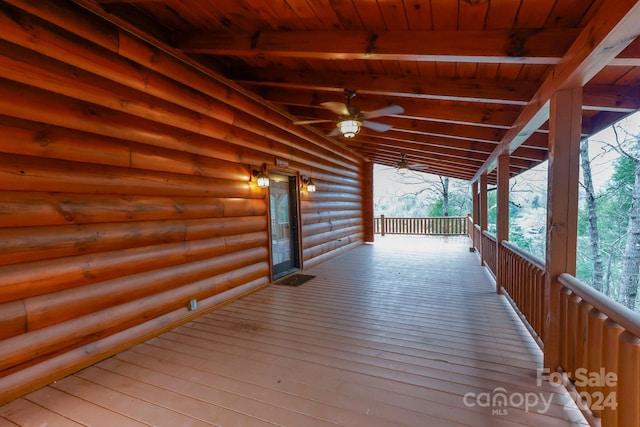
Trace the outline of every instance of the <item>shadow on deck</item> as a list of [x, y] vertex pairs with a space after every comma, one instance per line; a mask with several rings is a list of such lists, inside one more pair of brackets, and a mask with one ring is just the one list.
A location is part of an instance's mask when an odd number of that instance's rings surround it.
[[301, 426], [519, 426], [523, 425], [552, 426], [587, 425], [564, 390], [536, 380], [543, 355], [504, 298], [495, 294], [494, 285], [475, 254], [470, 252], [467, 237], [385, 237], [304, 272], [317, 276], [299, 287], [275, 285], [1, 407], [0, 426], [29, 425], [67, 426], [79, 425], [130, 426], [263, 426], [270, 425]]

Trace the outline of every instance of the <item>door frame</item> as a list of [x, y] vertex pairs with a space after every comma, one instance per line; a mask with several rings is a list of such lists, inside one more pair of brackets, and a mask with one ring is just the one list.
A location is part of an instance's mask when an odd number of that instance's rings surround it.
[[[295, 179], [295, 200], [296, 204], [295, 211], [295, 225], [297, 229], [296, 235], [297, 241], [294, 245], [295, 250], [294, 259], [298, 262], [294, 266], [295, 270], [276, 278], [274, 276], [273, 252], [271, 210], [271, 188], [269, 187], [267, 193], [267, 213], [268, 235], [269, 259], [269, 272], [271, 281], [279, 280], [289, 275], [301, 272], [303, 267], [302, 246], [302, 231], [301, 210], [300, 205], [301, 199], [300, 194], [301, 182], [299, 172], [273, 166], [268, 168], [268, 175], [274, 174], [284, 176]], [[293, 195], [290, 192], [290, 197]]]

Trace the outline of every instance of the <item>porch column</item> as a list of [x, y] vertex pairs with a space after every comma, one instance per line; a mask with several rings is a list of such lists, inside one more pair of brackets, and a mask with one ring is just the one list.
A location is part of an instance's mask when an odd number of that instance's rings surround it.
[[488, 229], [488, 212], [487, 195], [488, 177], [486, 173], [485, 173], [480, 176], [479, 201], [479, 223], [481, 231], [479, 246], [480, 251], [481, 255], [481, 265], [484, 265], [486, 252], [486, 249], [483, 244], [484, 239], [482, 233], [483, 232]]
[[363, 167], [363, 174], [362, 178], [363, 186], [363, 208], [362, 206], [363, 217], [364, 241], [369, 243], [374, 242], [374, 220], [373, 197], [373, 162], [364, 162]]
[[546, 257], [546, 272], [544, 297], [545, 311], [545, 321], [543, 334], [544, 350], [544, 367], [553, 372], [560, 366], [560, 342], [568, 337], [560, 337], [560, 284], [557, 277], [562, 273], [576, 274], [577, 225], [579, 168], [579, 148], [581, 136], [581, 127], [582, 87], [558, 91], [550, 99], [548, 187]]
[[499, 156], [498, 162], [497, 179], [497, 221], [496, 238], [497, 242], [496, 253], [497, 266], [496, 279], [496, 291], [500, 295], [506, 273], [506, 267], [500, 256], [500, 247], [501, 241], [509, 239], [509, 180], [510, 176], [509, 171], [510, 157], [508, 153], [504, 153]]

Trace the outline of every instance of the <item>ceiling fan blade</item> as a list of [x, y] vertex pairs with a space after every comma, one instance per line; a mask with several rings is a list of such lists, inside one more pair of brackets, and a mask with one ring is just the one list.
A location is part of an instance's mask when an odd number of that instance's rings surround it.
[[340, 131], [337, 127], [335, 128], [326, 135], [330, 136], [336, 136], [340, 135]]
[[296, 125], [304, 125], [320, 123], [332, 122], [334, 120], [320, 119], [314, 119], [310, 120], [306, 120], [294, 121], [293, 124]]
[[349, 116], [350, 112], [346, 104], [339, 102], [324, 102], [319, 105], [321, 105], [336, 114], [343, 116]]
[[365, 113], [363, 114], [363, 118], [366, 119], [384, 116], [390, 115], [401, 114], [405, 111], [403, 108], [397, 105], [390, 105], [385, 107]]
[[376, 131], [379, 132], [385, 132], [393, 128], [393, 126], [391, 125], [374, 122], [373, 122], [365, 120], [362, 122], [362, 126]]

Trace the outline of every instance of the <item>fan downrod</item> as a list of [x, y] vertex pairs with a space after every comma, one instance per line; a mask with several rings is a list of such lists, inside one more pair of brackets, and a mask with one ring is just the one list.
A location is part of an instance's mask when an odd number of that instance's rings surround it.
[[344, 91], [345, 98], [347, 99], [347, 106], [350, 106], [350, 102], [356, 95], [356, 91], [354, 90], [345, 88]]

